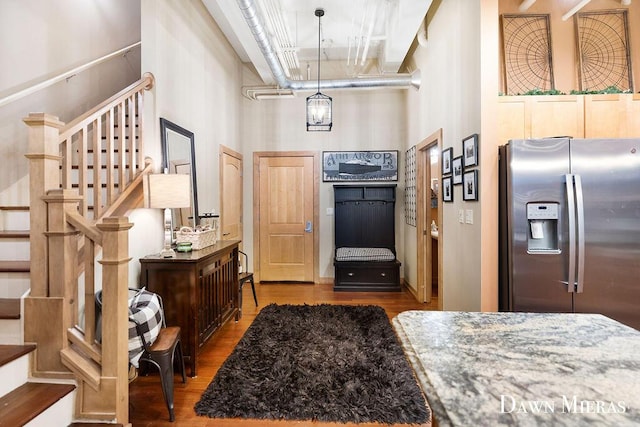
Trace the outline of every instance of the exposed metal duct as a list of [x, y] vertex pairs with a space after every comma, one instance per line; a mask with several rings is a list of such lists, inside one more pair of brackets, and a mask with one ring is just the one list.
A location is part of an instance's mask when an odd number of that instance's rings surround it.
[[[300, 80], [292, 81], [288, 79], [282, 65], [279, 61], [276, 48], [272, 44], [261, 17], [253, 0], [237, 0], [240, 10], [269, 66], [278, 86], [284, 89], [290, 89], [296, 91], [314, 91], [318, 89], [318, 80]], [[412, 87], [419, 89], [421, 81], [420, 69], [410, 74], [398, 74], [386, 76], [367, 77], [344, 79], [320, 80], [320, 89], [374, 88], [379, 87], [405, 88]]]

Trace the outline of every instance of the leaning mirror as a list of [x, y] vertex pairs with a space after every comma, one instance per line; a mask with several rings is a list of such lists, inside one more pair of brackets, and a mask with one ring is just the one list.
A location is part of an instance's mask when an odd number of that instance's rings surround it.
[[169, 173], [174, 173], [187, 174], [191, 176], [191, 208], [173, 209], [173, 220], [174, 228], [178, 229], [183, 226], [187, 226], [196, 227], [198, 220], [197, 181], [196, 176], [194, 134], [178, 125], [160, 117], [161, 140], [163, 155], [163, 159], [162, 168]]

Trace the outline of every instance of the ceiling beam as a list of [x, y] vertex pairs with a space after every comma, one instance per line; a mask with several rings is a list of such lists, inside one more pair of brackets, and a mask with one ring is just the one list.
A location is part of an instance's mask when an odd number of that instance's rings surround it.
[[528, 10], [536, 1], [537, 0], [523, 0], [519, 7], [519, 11], [522, 12], [524, 12]]
[[581, 9], [591, 1], [592, 0], [582, 0], [577, 4], [570, 10], [562, 16], [562, 20], [565, 21], [569, 19], [570, 18]]

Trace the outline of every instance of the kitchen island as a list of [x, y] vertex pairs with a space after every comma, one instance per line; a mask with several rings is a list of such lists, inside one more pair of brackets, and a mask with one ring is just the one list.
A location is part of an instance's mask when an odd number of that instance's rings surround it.
[[604, 316], [595, 314], [433, 312], [424, 311], [406, 311], [393, 318], [393, 324], [433, 411], [434, 425], [445, 426], [542, 426], [581, 426], [585, 425], [640, 426], [640, 332]]

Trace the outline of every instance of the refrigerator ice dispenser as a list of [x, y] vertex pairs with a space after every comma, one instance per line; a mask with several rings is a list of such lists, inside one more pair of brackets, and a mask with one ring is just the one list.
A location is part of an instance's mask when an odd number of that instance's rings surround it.
[[527, 238], [528, 244], [527, 249], [528, 253], [533, 253], [537, 254], [544, 253], [549, 253], [556, 254], [560, 252], [559, 247], [558, 229], [559, 207], [559, 203], [527, 203], [528, 234]]

